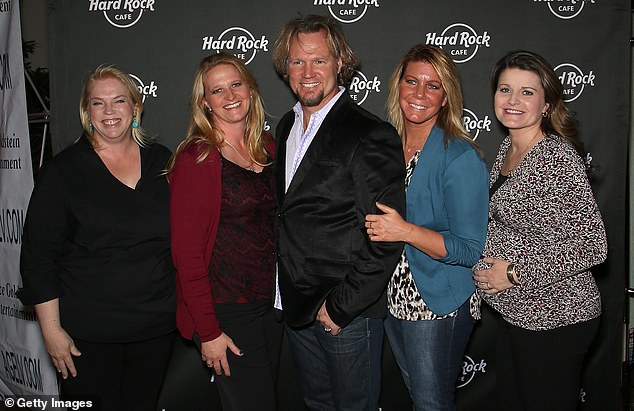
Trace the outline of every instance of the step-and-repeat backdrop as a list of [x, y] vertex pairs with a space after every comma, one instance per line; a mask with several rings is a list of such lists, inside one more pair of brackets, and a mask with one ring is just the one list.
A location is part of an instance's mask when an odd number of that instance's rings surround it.
[[[367, 109], [384, 118], [389, 76], [404, 51], [415, 43], [433, 43], [448, 51], [459, 66], [465, 98], [464, 123], [486, 153], [490, 164], [504, 135], [492, 111], [489, 78], [493, 64], [508, 51], [521, 48], [536, 51], [551, 61], [564, 86], [567, 102], [576, 113], [590, 162], [599, 168], [592, 182], [606, 223], [610, 245], [608, 261], [594, 270], [603, 295], [604, 312], [600, 333], [589, 359], [580, 396], [583, 409], [618, 410], [619, 397], [625, 273], [626, 169], [629, 112], [630, 0], [453, 0], [257, 0], [227, 1], [213, 0], [51, 0], [50, 5], [52, 128], [54, 152], [58, 152], [77, 138], [81, 131], [77, 109], [81, 84], [90, 70], [103, 63], [114, 64], [132, 74], [145, 98], [144, 127], [173, 150], [186, 131], [192, 77], [199, 60], [222, 49], [243, 58], [258, 80], [267, 110], [267, 128], [274, 129], [280, 117], [295, 103], [291, 93], [275, 72], [271, 60], [272, 47], [282, 26], [297, 15], [322, 14], [336, 18], [362, 61], [349, 89], [351, 96]], [[160, 410], [219, 409], [216, 391], [193, 346], [178, 341], [160, 402]], [[494, 337], [488, 327], [490, 318], [487, 314], [477, 327], [464, 360], [458, 391], [459, 409], [466, 410], [487, 409], [495, 392], [495, 366]], [[398, 371], [386, 345], [384, 361], [382, 404], [383, 410], [406, 410], [410, 405]], [[280, 380], [281, 410], [302, 410], [292, 364], [285, 346]]]
[[57, 390], [54, 371], [50, 365], [50, 358], [47, 354], [33, 308], [23, 306], [16, 295], [20, 283], [19, 260], [24, 220], [31, 191], [33, 187], [33, 175], [28, 128], [19, 4], [17, 0], [0, 1], [0, 402], [8, 395], [34, 396], [48, 394]]

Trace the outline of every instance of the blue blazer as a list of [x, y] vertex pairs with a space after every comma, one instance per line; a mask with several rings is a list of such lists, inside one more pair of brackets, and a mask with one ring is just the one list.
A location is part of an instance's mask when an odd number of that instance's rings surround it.
[[480, 258], [484, 245], [488, 222], [489, 174], [484, 160], [470, 143], [461, 139], [450, 139], [446, 148], [444, 142], [444, 130], [435, 125], [427, 140], [411, 179], [406, 196], [407, 221], [438, 232], [443, 236], [447, 253], [444, 258], [434, 259], [410, 245], [405, 245], [406, 254], [415, 283], [423, 299], [432, 312], [438, 315], [444, 315], [456, 310], [471, 296], [475, 289], [471, 268]]

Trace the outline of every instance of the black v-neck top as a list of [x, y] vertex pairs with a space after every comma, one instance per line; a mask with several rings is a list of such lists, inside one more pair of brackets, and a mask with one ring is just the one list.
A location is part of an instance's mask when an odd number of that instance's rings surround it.
[[72, 337], [97, 342], [132, 342], [163, 335], [175, 329], [174, 271], [170, 250], [169, 187], [163, 171], [171, 153], [166, 147], [156, 144], [140, 148], [141, 164], [141, 177], [134, 190], [123, 184], [111, 174], [86, 137], [82, 136], [80, 140], [56, 156], [40, 171], [29, 205], [24, 230], [21, 259], [22, 288], [18, 295], [24, 304], [35, 304], [59, 298], [61, 325]]

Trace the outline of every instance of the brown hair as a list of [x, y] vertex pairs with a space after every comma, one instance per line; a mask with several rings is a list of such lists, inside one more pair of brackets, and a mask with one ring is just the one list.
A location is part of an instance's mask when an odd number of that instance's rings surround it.
[[572, 113], [565, 104], [563, 97], [563, 86], [549, 62], [539, 54], [524, 50], [516, 50], [508, 53], [497, 62], [492, 72], [491, 80], [492, 94], [496, 93], [498, 86], [499, 78], [503, 71], [513, 68], [529, 71], [537, 74], [544, 90], [545, 102], [549, 105], [546, 115], [542, 117], [540, 125], [541, 131], [545, 134], [554, 134], [565, 138], [576, 150], [583, 159], [585, 155], [582, 143], [577, 138], [576, 122]]

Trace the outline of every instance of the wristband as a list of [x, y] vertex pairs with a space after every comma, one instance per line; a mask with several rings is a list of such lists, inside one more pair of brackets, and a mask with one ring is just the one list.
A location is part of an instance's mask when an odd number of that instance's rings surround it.
[[507, 266], [506, 272], [508, 281], [509, 281], [512, 285], [517, 286], [521, 284], [515, 279], [515, 264], [511, 263]]

